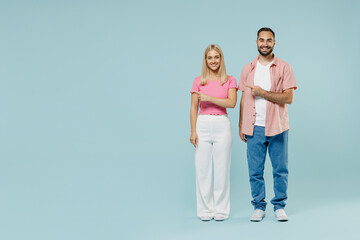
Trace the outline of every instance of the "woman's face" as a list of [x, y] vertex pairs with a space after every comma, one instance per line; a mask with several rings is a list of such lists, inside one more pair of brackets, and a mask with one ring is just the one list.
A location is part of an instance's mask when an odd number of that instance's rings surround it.
[[219, 53], [218, 52], [214, 50], [210, 50], [207, 55], [206, 58], [207, 66], [213, 71], [217, 71], [219, 69], [220, 65], [221, 58]]

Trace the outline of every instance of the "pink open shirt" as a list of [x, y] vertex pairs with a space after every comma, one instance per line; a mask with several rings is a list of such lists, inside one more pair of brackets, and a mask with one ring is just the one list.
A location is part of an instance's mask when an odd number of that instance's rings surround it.
[[[233, 88], [237, 89], [236, 79], [232, 76], [229, 76], [227, 82], [222, 85], [220, 83], [220, 79], [216, 81], [207, 81], [206, 85], [201, 85], [200, 82], [200, 77], [195, 78], [193, 84], [192, 88], [190, 92], [192, 93], [196, 91], [213, 97], [220, 98], [228, 98], [228, 89]], [[209, 102], [202, 101], [201, 103], [200, 101], [200, 110], [199, 114], [202, 115], [223, 115], [227, 114], [226, 108], [221, 107], [213, 103]]]
[[[243, 91], [244, 97], [244, 104], [242, 116], [242, 132], [243, 134], [252, 136], [253, 134], [255, 119], [255, 99], [251, 92], [251, 89], [245, 86], [247, 85], [254, 86], [254, 78], [255, 70], [259, 55], [252, 61], [243, 68], [239, 82], [239, 90]], [[270, 67], [270, 72], [271, 86], [270, 91], [280, 93], [287, 89], [293, 88], [297, 89], [296, 81], [291, 66], [286, 62], [276, 57], [275, 56], [273, 63]], [[281, 133], [289, 129], [289, 119], [287, 109], [287, 104], [279, 104], [267, 101], [266, 110], [265, 136], [273, 136]]]

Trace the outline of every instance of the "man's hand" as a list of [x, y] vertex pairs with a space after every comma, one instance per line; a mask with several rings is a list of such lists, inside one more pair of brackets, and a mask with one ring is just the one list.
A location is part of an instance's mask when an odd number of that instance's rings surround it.
[[258, 96], [263, 97], [263, 96], [265, 92], [265, 90], [264, 90], [260, 87], [256, 85], [256, 86], [245, 85], [247, 86], [245, 87], [251, 88], [252, 95], [254, 96]]
[[246, 85], [246, 87], [250, 88], [253, 96], [259, 96], [271, 102], [281, 104], [291, 104], [293, 99], [294, 89], [294, 88], [287, 89], [282, 92], [270, 92], [265, 90], [258, 86], [254, 86]]
[[202, 101], [210, 101], [210, 99], [211, 97], [205, 94], [204, 94], [194, 91], [194, 93], [198, 94], [199, 100]]
[[242, 140], [242, 141], [246, 143], [247, 141], [246, 135], [242, 133], [242, 129], [240, 126], [239, 131], [239, 135]]

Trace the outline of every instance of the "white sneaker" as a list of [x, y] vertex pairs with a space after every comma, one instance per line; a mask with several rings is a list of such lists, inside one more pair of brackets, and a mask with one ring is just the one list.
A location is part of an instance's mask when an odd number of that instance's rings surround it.
[[214, 220], [217, 221], [223, 221], [227, 218], [226, 217], [220, 214], [216, 214], [214, 217]]
[[282, 222], [287, 221], [288, 221], [288, 217], [285, 212], [284, 209], [277, 209], [275, 212], [276, 219], [279, 221], [284, 221]]
[[264, 211], [260, 209], [256, 209], [253, 214], [250, 218], [250, 221], [255, 222], [259, 222], [265, 217], [265, 213]]
[[213, 218], [210, 216], [205, 215], [203, 216], [198, 217], [203, 221], [209, 221]]

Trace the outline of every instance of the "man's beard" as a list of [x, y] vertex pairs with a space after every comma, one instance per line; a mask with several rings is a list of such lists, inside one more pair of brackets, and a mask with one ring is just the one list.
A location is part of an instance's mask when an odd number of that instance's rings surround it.
[[261, 50], [262, 49], [258, 48], [258, 52], [261, 53], [259, 54], [265, 57], [271, 54], [273, 50], [273, 48], [269, 48], [271, 49], [266, 53], [261, 52]]

